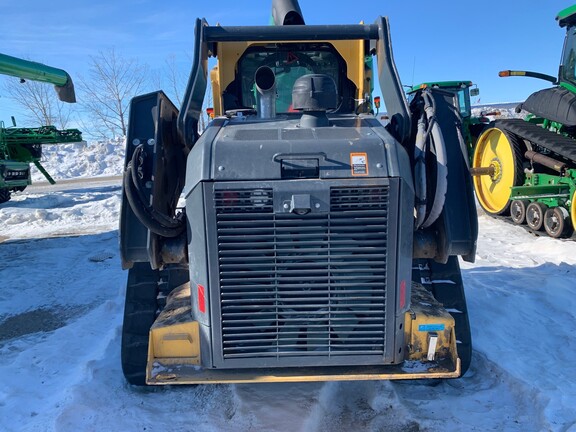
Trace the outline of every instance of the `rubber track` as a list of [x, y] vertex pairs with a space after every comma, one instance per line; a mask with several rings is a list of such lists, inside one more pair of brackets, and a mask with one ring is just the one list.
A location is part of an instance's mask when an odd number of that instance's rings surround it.
[[432, 293], [436, 300], [443, 304], [445, 309], [447, 309], [455, 320], [455, 328], [456, 338], [458, 342], [457, 349], [461, 361], [462, 375], [467, 371], [470, 365], [472, 354], [472, 349], [471, 334], [467, 307], [461, 273], [457, 257], [451, 256], [446, 264], [437, 263], [433, 260], [417, 259], [413, 261], [413, 280], [420, 283]]
[[521, 119], [508, 119], [504, 120], [499, 120], [494, 123], [494, 126], [507, 131], [516, 135], [550, 151], [555, 154], [569, 161], [572, 165], [576, 164], [576, 140], [569, 138], [557, 133], [547, 130], [536, 124], [525, 121]]
[[130, 384], [141, 386], [145, 384], [149, 339], [149, 331], [156, 318], [165, 305], [166, 296], [176, 287], [188, 281], [189, 277], [187, 267], [171, 266], [162, 271], [152, 270], [149, 263], [136, 263], [129, 271], [128, 277], [122, 334], [121, 359], [123, 372], [126, 379]]
[[155, 319], [158, 307], [157, 302], [159, 273], [150, 268], [149, 263], [135, 263], [133, 267], [129, 270], [127, 286], [122, 333], [121, 356], [122, 369], [126, 380], [132, 385], [145, 385], [146, 367], [147, 361], [149, 330]]

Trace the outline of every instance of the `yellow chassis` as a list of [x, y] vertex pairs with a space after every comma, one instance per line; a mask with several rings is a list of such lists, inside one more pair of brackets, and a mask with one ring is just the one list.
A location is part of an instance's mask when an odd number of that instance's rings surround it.
[[[406, 346], [404, 362], [398, 365], [276, 368], [232, 369], [209, 369], [200, 367], [199, 323], [191, 319], [190, 308], [190, 287], [186, 284], [178, 288], [169, 296], [167, 305], [152, 327], [150, 333], [146, 383], [152, 385], [242, 383], [337, 381], [458, 378], [461, 374], [461, 367], [456, 348], [456, 342], [453, 319], [431, 295], [420, 285], [413, 284], [411, 308], [406, 312], [404, 325]], [[435, 337], [434, 346], [430, 347], [430, 339]], [[431, 355], [434, 360], [427, 360]]]

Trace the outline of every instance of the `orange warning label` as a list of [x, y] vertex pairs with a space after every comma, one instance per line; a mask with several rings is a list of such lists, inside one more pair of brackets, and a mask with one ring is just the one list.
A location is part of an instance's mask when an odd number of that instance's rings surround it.
[[365, 176], [369, 175], [368, 168], [368, 162], [367, 153], [351, 153], [350, 156], [351, 172], [352, 176]]

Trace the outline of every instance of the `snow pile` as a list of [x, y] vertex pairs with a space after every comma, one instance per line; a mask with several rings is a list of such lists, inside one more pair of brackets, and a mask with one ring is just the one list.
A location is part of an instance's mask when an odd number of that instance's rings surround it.
[[[488, 114], [490, 119], [492, 120], [510, 118], [524, 118], [528, 113], [525, 111], [521, 111], [520, 113], [516, 113], [515, 108], [520, 103], [506, 103], [508, 104], [496, 105], [476, 106], [472, 107], [472, 117], [478, 117]], [[489, 115], [495, 112], [499, 112], [499, 115]]]
[[0, 207], [0, 236], [15, 239], [26, 239], [30, 238], [63, 236], [104, 232], [117, 228], [119, 219], [119, 205], [121, 193], [120, 180], [114, 185], [103, 186], [99, 188], [88, 188], [80, 183], [67, 190], [47, 192], [32, 192], [39, 189], [33, 189], [24, 193], [13, 194], [12, 200]]
[[[100, 142], [94, 141], [68, 144], [46, 145], [42, 146], [43, 152], [42, 165], [55, 180], [82, 177], [113, 176], [122, 175], [124, 163], [124, 151], [125, 145], [123, 140]], [[32, 165], [32, 182], [46, 181], [45, 176]]]

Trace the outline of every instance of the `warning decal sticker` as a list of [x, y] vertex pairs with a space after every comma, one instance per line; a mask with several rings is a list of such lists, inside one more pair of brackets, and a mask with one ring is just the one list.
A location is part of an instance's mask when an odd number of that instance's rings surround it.
[[350, 155], [352, 176], [368, 176], [368, 162], [367, 153], [351, 153]]

